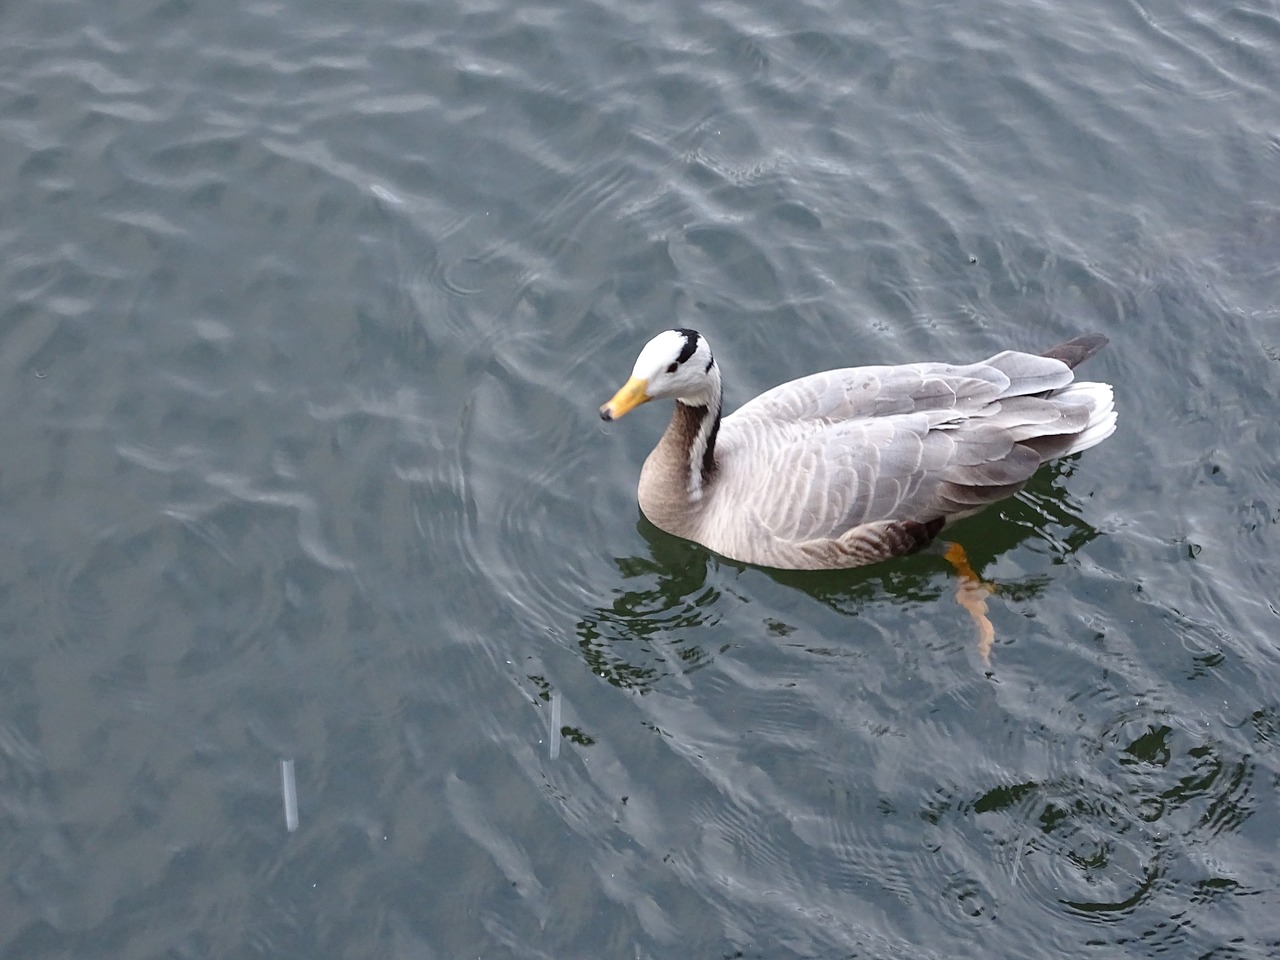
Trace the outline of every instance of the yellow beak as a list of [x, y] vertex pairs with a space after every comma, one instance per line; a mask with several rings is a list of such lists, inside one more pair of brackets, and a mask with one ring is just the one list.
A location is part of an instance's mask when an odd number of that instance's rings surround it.
[[601, 419], [608, 421], [617, 419], [636, 407], [652, 399], [646, 393], [647, 381], [643, 379], [632, 377], [618, 391], [613, 398], [600, 408]]

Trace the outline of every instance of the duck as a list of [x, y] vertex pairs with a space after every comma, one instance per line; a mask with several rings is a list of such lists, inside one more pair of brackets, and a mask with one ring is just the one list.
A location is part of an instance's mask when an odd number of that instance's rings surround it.
[[674, 399], [674, 412], [663, 435], [642, 466], [638, 487], [639, 510], [658, 528], [737, 562], [782, 570], [825, 570], [857, 567], [920, 551], [952, 524], [1018, 493], [1044, 463], [1092, 448], [1113, 434], [1118, 423], [1111, 384], [1075, 381], [1074, 369], [1108, 344], [1105, 335], [1082, 335], [1038, 354], [1007, 350], [973, 363], [926, 362], [833, 369], [781, 383], [724, 416], [722, 374], [708, 338], [694, 329], [666, 329], [644, 344], [624, 385], [599, 409], [602, 420], [614, 421], [648, 401]]

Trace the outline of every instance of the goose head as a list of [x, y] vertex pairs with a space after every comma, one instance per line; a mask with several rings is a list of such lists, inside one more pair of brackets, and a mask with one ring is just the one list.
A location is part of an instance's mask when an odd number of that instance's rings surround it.
[[638, 406], [651, 400], [673, 398], [689, 406], [717, 407], [720, 399], [720, 378], [710, 346], [705, 337], [690, 329], [676, 329], [662, 332], [649, 341], [641, 351], [635, 363], [631, 376], [614, 397], [600, 408], [601, 419], [608, 421], [616, 419]]

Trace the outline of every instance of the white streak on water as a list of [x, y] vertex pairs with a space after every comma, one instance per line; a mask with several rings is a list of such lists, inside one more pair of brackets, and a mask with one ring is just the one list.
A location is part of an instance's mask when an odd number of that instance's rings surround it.
[[299, 544], [305, 553], [314, 561], [325, 568], [333, 570], [346, 570], [353, 566], [325, 545], [319, 504], [312, 496], [301, 491], [258, 490], [244, 475], [218, 472], [207, 474], [206, 481], [211, 485], [245, 502], [292, 510], [296, 512]]
[[378, 184], [373, 184], [370, 189], [374, 195], [385, 202], [392, 204], [404, 204], [403, 200], [386, 188]]
[[281, 769], [282, 787], [286, 826], [289, 832], [295, 831], [298, 826], [298, 816], [294, 760], [281, 760]]
[[551, 697], [550, 733], [549, 758], [553, 760], [559, 756], [561, 736], [560, 732], [561, 722], [561, 696], [560, 692], [554, 692]]

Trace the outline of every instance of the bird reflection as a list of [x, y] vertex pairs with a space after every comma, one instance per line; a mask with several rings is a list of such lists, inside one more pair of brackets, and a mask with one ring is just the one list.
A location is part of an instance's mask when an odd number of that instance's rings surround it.
[[[1051, 553], [1055, 564], [1065, 563], [1075, 551], [1099, 536], [1097, 530], [1082, 519], [1080, 505], [1063, 487], [1075, 467], [1071, 458], [1046, 465], [1021, 494], [985, 514], [958, 523], [946, 532], [944, 541], [916, 555], [849, 570], [801, 571], [761, 570], [777, 582], [804, 593], [833, 610], [852, 616], [871, 603], [929, 604], [953, 592], [974, 623], [977, 650], [986, 665], [996, 636], [986, 615], [989, 603], [1034, 601], [1050, 580], [1045, 574], [992, 584], [981, 577], [982, 570], [1002, 555], [1030, 542]], [[708, 559], [714, 555], [701, 546], [661, 532], [641, 515], [636, 526], [649, 547], [649, 556], [615, 559], [622, 580], [610, 603], [592, 609], [577, 623], [580, 650], [593, 672], [616, 686], [645, 693], [665, 678], [687, 674], [708, 664], [714, 656], [714, 630], [698, 629], [716, 626], [721, 587], [708, 583]], [[719, 565], [746, 570], [748, 565], [720, 558]]]
[[681, 628], [715, 625], [719, 591], [706, 583], [708, 550], [663, 533], [642, 518], [643, 532], [649, 541], [651, 557], [616, 558], [615, 563], [628, 588], [617, 590], [611, 605], [597, 607], [577, 623], [578, 644], [591, 671], [614, 685], [644, 693], [665, 677], [688, 673], [710, 663], [710, 654], [704, 645], [687, 639], [704, 633]]

